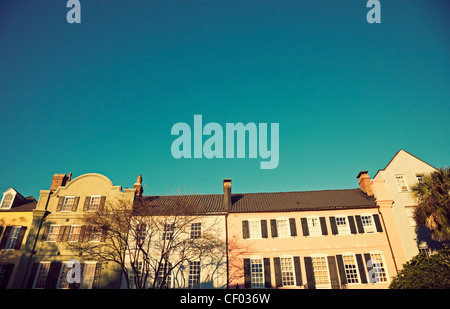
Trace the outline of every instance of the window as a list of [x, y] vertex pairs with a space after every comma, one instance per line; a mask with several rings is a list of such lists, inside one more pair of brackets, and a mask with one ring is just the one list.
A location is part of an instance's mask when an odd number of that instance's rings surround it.
[[201, 287], [200, 286], [200, 261], [192, 261], [194, 262], [189, 262], [189, 270], [188, 287], [192, 289]]
[[10, 233], [8, 240], [6, 244], [5, 249], [14, 249], [22, 227], [20, 226], [13, 226]]
[[100, 242], [102, 237], [102, 231], [101, 227], [97, 226], [93, 226], [91, 232], [89, 236], [89, 241], [92, 242]]
[[280, 260], [281, 267], [282, 283], [283, 286], [295, 286], [294, 267], [292, 257], [281, 257]]
[[63, 203], [61, 207], [61, 211], [69, 211], [67, 212], [73, 211], [73, 209], [75, 198], [74, 196], [66, 196], [64, 199]]
[[67, 280], [67, 275], [72, 268], [73, 268], [73, 264], [72, 263], [64, 262], [62, 265], [60, 272], [58, 285], [56, 286], [60, 289], [68, 289], [69, 287], [69, 283]]
[[171, 263], [167, 261], [163, 261], [159, 270], [157, 280], [157, 285], [158, 287], [169, 288], [171, 287], [172, 279], [172, 275], [171, 271], [172, 265]]
[[201, 237], [201, 223], [192, 223], [191, 225], [191, 229], [190, 238], [193, 239], [197, 239]]
[[11, 193], [7, 193], [3, 198], [2, 204], [1, 204], [0, 208], [4, 209], [6, 208], [10, 208], [13, 200], [13, 194]]
[[74, 225], [75, 226], [70, 226], [70, 229], [67, 241], [70, 242], [76, 242], [80, 241], [81, 227], [82, 226], [78, 226]]
[[50, 262], [40, 262], [34, 284], [33, 288], [36, 289], [44, 289], [50, 267]]
[[101, 200], [101, 196], [91, 196], [90, 199], [89, 204], [87, 210], [88, 211], [98, 211], [100, 204]]
[[86, 264], [84, 265], [82, 281], [81, 288], [84, 289], [92, 289], [94, 280], [96, 266], [96, 262], [86, 262]]
[[423, 176], [424, 178], [423, 174], [416, 174], [416, 177], [418, 182], [422, 182], [423, 180]]
[[[373, 269], [372, 270], [373, 274], [373, 278], [371, 279], [377, 282], [387, 282], [388, 280], [384, 263], [383, 259], [383, 255], [380, 251], [379, 253], [370, 253], [370, 256], [372, 264]], [[370, 270], [369, 272], [369, 277], [370, 275]]]
[[283, 218], [281, 219], [277, 219], [276, 222], [278, 237], [290, 237], [290, 226], [288, 220], [289, 219]]
[[307, 218], [308, 228], [310, 236], [318, 236], [322, 235], [320, 222], [319, 217], [309, 217]]
[[58, 238], [58, 236], [60, 232], [61, 226], [59, 225], [50, 225], [49, 228], [47, 239], [46, 241], [49, 242], [56, 242]]
[[352, 284], [356, 283], [360, 283], [358, 268], [356, 262], [355, 256], [352, 254], [344, 254], [342, 255], [343, 261], [347, 283]]
[[419, 253], [423, 253], [427, 256], [430, 256], [431, 252], [430, 248], [426, 245], [423, 245], [418, 248], [419, 252]]
[[318, 288], [326, 288], [331, 287], [329, 277], [327, 258], [326, 256], [314, 256], [316, 257], [312, 257], [312, 262], [314, 277], [317, 289]]
[[346, 234], [350, 234], [350, 231], [349, 226], [347, 222], [348, 221], [346, 216], [337, 216], [335, 217], [336, 221], [336, 225], [338, 230], [338, 234], [342, 234], [344, 235]]
[[261, 232], [261, 222], [262, 221], [253, 219], [248, 221], [249, 225], [249, 237], [254, 239], [258, 239], [262, 237]]
[[251, 258], [250, 261], [251, 287], [253, 288], [264, 288], [265, 284], [264, 274], [263, 259], [264, 258]]
[[162, 240], [170, 240], [172, 239], [175, 227], [175, 225], [173, 224], [165, 224], [164, 226], [164, 230], [162, 236]]
[[395, 176], [399, 192], [404, 192], [408, 191], [408, 187], [406, 183], [406, 181], [404, 175], [397, 175]]
[[364, 214], [362, 215], [361, 216], [362, 225], [364, 229], [365, 234], [366, 233], [371, 233], [376, 231], [376, 230], [373, 218], [371, 214]]

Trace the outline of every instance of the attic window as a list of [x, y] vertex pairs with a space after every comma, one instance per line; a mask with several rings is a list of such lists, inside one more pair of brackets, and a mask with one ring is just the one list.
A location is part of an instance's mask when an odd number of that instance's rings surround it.
[[2, 203], [0, 207], [1, 209], [5, 209], [10, 208], [13, 200], [13, 196], [12, 193], [7, 193], [4, 197]]
[[407, 192], [409, 190], [407, 185], [406, 182], [404, 175], [397, 175], [395, 176], [399, 192]]

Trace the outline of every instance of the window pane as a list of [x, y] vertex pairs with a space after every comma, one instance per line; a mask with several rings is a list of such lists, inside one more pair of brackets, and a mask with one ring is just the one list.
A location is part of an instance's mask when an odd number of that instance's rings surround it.
[[254, 220], [250, 220], [252, 221], [249, 221], [249, 226], [250, 238], [261, 238], [261, 225], [259, 219], [258, 221]]
[[283, 286], [293, 286], [294, 284], [294, 272], [292, 258], [288, 257], [290, 258], [280, 258], [282, 275], [282, 282]]
[[257, 259], [251, 259], [251, 284], [252, 288], [263, 288], [264, 286], [264, 280], [263, 263], [263, 259], [259, 258]]
[[189, 276], [188, 281], [189, 279], [188, 285], [189, 283], [189, 288], [199, 288], [200, 284], [200, 263], [199, 261], [195, 261], [193, 262], [189, 262]]

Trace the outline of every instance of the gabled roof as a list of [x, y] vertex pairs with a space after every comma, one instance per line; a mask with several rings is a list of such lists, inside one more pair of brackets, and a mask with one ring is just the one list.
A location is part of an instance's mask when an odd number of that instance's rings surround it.
[[398, 155], [402, 152], [403, 152], [422, 162], [437, 170], [437, 168], [424, 161], [408, 152], [402, 149], [400, 149], [392, 158], [385, 167], [386, 168], [381, 169], [380, 168], [374, 176], [374, 179], [380, 171], [383, 171], [387, 169], [388, 167]]
[[[228, 211], [229, 213], [244, 212], [274, 212], [297, 211], [320, 210], [350, 209], [359, 208], [371, 208], [376, 207], [375, 198], [368, 196], [359, 189], [347, 189], [343, 190], [304, 191], [294, 192], [254, 193], [234, 194], [231, 195], [232, 205]], [[165, 196], [144, 196], [139, 201], [144, 201], [144, 205], [152, 207], [153, 215], [168, 215], [181, 209], [185, 209], [191, 214], [225, 214], [227, 211], [223, 202], [223, 194], [210, 194], [206, 195], [187, 195]]]

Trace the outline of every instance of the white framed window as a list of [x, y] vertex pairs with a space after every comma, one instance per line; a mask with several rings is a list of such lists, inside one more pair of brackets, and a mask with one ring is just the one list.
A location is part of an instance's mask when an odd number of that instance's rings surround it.
[[15, 246], [21, 230], [22, 226], [13, 226], [11, 229], [9, 237], [5, 246], [5, 249], [14, 249]]
[[44, 289], [47, 278], [49, 272], [50, 266], [50, 262], [40, 262], [38, 267], [36, 275], [33, 286], [33, 289]]
[[372, 214], [362, 214], [361, 217], [362, 224], [365, 233], [372, 233], [376, 232], [376, 228]]
[[0, 206], [1, 209], [7, 209], [11, 208], [11, 207], [13, 200], [13, 194], [11, 193], [7, 193], [7, 194], [3, 196], [2, 202]]
[[88, 206], [87, 211], [98, 211], [100, 206], [101, 200], [101, 196], [91, 196], [90, 199]]
[[[162, 283], [163, 285], [162, 287], [167, 288], [171, 288], [172, 286], [172, 271], [171, 273], [172, 264], [166, 260], [165, 260], [161, 262], [161, 266], [159, 269], [157, 280], [157, 286], [161, 288], [161, 287]], [[165, 282], [163, 283], [164, 279], [165, 277]]]
[[98, 264], [96, 262], [88, 261], [87, 263], [86, 261], [83, 270], [83, 274], [82, 278], [81, 289], [92, 289], [93, 284], [95, 275], [96, 264]]
[[338, 229], [338, 234], [341, 235], [346, 235], [350, 234], [350, 230], [347, 216], [343, 215], [340, 215], [335, 217], [337, 229]]
[[61, 207], [61, 212], [69, 212], [73, 211], [74, 204], [75, 200], [75, 196], [65, 196]]
[[313, 255], [312, 257], [311, 255], [312, 261], [313, 271], [314, 275], [315, 283], [316, 288], [331, 288], [331, 284], [329, 276], [328, 265], [327, 256], [325, 255]]
[[202, 227], [201, 223], [191, 223], [191, 227], [190, 236], [191, 239], [199, 239], [201, 236]]
[[188, 287], [191, 289], [195, 289], [200, 288], [200, 282], [201, 266], [200, 261], [190, 261], [189, 264], [189, 268]]
[[343, 253], [342, 256], [347, 282], [349, 284], [356, 284], [360, 283], [360, 276], [355, 255], [356, 254], [350, 253]]
[[418, 182], [422, 182], [424, 177], [424, 175], [422, 174], [416, 174], [416, 177]]
[[309, 233], [309, 236], [321, 236], [322, 234], [320, 220], [318, 216], [309, 216], [308, 218], [307, 216], [307, 221]]
[[277, 218], [276, 221], [278, 236], [279, 237], [290, 237], [291, 233], [290, 232], [290, 227], [288, 218]]
[[249, 230], [249, 238], [254, 239], [258, 239], [262, 238], [261, 229], [261, 223], [260, 219], [250, 219], [248, 220]]
[[164, 224], [164, 230], [162, 234], [162, 240], [171, 240], [173, 236], [175, 228], [175, 225], [173, 224]]
[[294, 270], [293, 257], [291, 256], [283, 256], [281, 257], [280, 258], [281, 274], [282, 280], [282, 285], [285, 286], [295, 286], [295, 275]]
[[[374, 252], [370, 252], [370, 256], [372, 264], [373, 269], [372, 270], [373, 274], [373, 278], [370, 280], [374, 280], [376, 283], [381, 282], [387, 282], [388, 280], [388, 276], [387, 271], [385, 265], [384, 256], [382, 252], [381, 251], [378, 251]], [[369, 276], [371, 275], [369, 271]]]
[[397, 185], [399, 192], [405, 192], [409, 191], [409, 189], [405, 179], [404, 175], [395, 175], [395, 177]]
[[251, 287], [254, 288], [264, 288], [265, 286], [264, 267], [263, 258], [261, 257], [251, 257], [250, 260], [250, 267], [251, 283]]
[[49, 228], [46, 242], [56, 242], [58, 238], [58, 236], [60, 232], [61, 226], [59, 225], [50, 225]]
[[71, 225], [70, 228], [68, 237], [67, 241], [70, 242], [78, 242], [80, 241], [81, 227], [80, 225]]

